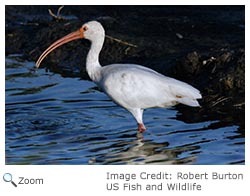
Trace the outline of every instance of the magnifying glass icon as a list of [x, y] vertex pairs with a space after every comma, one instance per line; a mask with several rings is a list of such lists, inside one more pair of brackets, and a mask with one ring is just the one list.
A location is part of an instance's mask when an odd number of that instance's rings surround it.
[[5, 173], [3, 176], [3, 180], [6, 182], [11, 182], [13, 186], [17, 187], [17, 186], [12, 180], [12, 175], [9, 173]]

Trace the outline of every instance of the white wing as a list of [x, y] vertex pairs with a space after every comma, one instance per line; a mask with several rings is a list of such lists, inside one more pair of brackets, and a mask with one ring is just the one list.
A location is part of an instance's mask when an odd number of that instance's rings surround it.
[[189, 85], [183, 82], [165, 76], [155, 71], [145, 67], [139, 65], [131, 64], [113, 64], [102, 68], [101, 75], [102, 73], [102, 80], [98, 84], [103, 90], [105, 92], [118, 104], [128, 109], [131, 108], [140, 108], [163, 107], [167, 107], [175, 105], [177, 103], [182, 103], [191, 106], [200, 106], [196, 99], [201, 98], [200, 92], [196, 89]]

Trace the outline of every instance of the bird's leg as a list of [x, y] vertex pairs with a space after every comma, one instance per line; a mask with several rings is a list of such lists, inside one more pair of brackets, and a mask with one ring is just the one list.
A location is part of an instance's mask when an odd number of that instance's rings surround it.
[[145, 132], [146, 130], [145, 126], [144, 126], [142, 118], [143, 114], [143, 109], [139, 108], [134, 108], [132, 109], [128, 109], [128, 111], [130, 111], [135, 118], [137, 122], [138, 126], [138, 132], [141, 133]]
[[143, 123], [138, 123], [138, 130], [141, 134], [142, 133], [146, 131], [146, 128]]

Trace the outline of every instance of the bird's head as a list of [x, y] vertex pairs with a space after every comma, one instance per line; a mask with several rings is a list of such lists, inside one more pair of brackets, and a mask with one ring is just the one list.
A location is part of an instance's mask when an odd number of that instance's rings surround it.
[[104, 29], [100, 23], [96, 21], [91, 21], [89, 22], [84, 24], [80, 29], [80, 31], [84, 32], [83, 33], [83, 38], [87, 39], [91, 41], [92, 41], [101, 37], [104, 37], [105, 33]]
[[52, 44], [43, 52], [39, 58], [36, 63], [36, 67], [38, 68], [45, 57], [51, 52], [55, 49], [62, 45], [74, 40], [85, 38], [91, 41], [95, 40], [99, 38], [104, 38], [105, 34], [104, 28], [102, 26], [99, 22], [95, 21], [91, 21], [86, 23], [81, 27], [81, 28], [76, 31], [69, 34], [56, 41]]

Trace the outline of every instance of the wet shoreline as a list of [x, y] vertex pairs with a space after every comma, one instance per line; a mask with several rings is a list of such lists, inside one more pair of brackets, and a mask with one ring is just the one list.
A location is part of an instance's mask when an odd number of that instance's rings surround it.
[[[245, 35], [244, 6], [66, 6], [61, 9], [59, 17], [52, 17], [47, 10], [50, 9], [56, 16], [59, 6], [6, 6], [6, 55], [15, 54], [22, 54], [23, 60], [36, 61], [39, 56], [52, 42], [78, 28], [85, 22], [91, 20], [98, 20], [104, 25], [107, 35], [137, 46], [136, 47], [107, 38], [99, 60], [103, 65], [113, 63], [134, 63], [144, 65], [164, 74], [189, 83], [195, 86], [202, 92], [203, 98], [201, 102], [202, 108], [192, 110], [198, 115], [208, 115], [210, 119], [214, 116], [241, 126], [242, 135], [244, 134], [245, 118]], [[52, 72], [59, 73], [66, 77], [80, 77], [88, 80], [84, 64], [89, 45], [87, 41], [82, 40], [73, 42], [51, 53], [42, 65]], [[179, 109], [183, 110], [188, 109], [180, 104]]]

